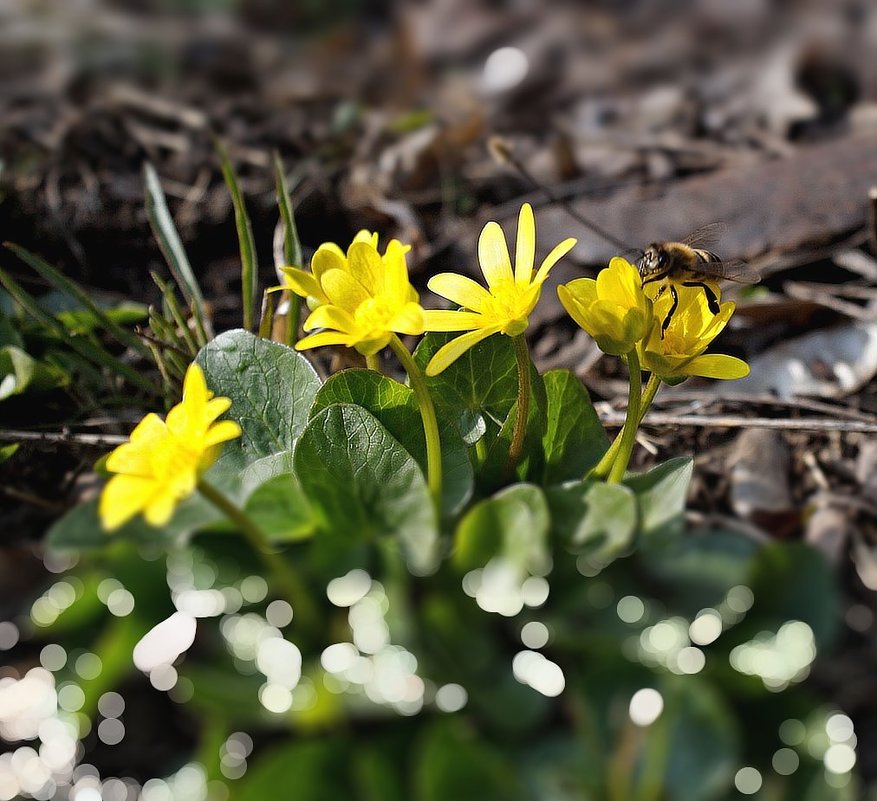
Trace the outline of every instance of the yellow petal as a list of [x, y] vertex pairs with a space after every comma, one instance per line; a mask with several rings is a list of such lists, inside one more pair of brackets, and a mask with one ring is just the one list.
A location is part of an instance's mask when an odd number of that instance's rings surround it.
[[300, 351], [318, 347], [337, 345], [351, 346], [351, 336], [342, 332], [334, 331], [324, 331], [304, 337], [296, 342], [295, 349]]
[[435, 376], [443, 371], [467, 351], [481, 341], [499, 330], [498, 325], [493, 327], [476, 330], [459, 336], [442, 346], [433, 356], [427, 366], [425, 372], [427, 376]]
[[205, 447], [209, 448], [219, 443], [235, 439], [241, 436], [242, 432], [239, 424], [234, 421], [228, 420], [223, 420], [211, 426], [206, 433], [203, 443]]
[[406, 254], [410, 247], [402, 245], [399, 241], [394, 239], [388, 244], [386, 252], [382, 259], [384, 267], [384, 285], [386, 293], [391, 297], [416, 300], [416, 293], [414, 298], [410, 298], [411, 287], [409, 280], [406, 258]]
[[424, 327], [426, 331], [441, 332], [464, 331], [483, 327], [484, 319], [482, 315], [472, 312], [444, 310], [424, 310]]
[[343, 309], [351, 314], [355, 312], [356, 308], [372, 296], [358, 279], [346, 271], [333, 269], [323, 275], [321, 286], [330, 303]]
[[111, 478], [103, 489], [98, 506], [98, 512], [103, 528], [108, 531], [116, 530], [130, 520], [144, 508], [156, 491], [156, 482], [152, 479], [138, 476], [122, 475], [116, 475]]
[[569, 238], [556, 245], [542, 263], [533, 279], [533, 283], [542, 284], [548, 277], [550, 271], [556, 263], [574, 247], [577, 241], [575, 238]]
[[417, 303], [405, 303], [401, 309], [394, 314], [387, 327], [392, 331], [397, 333], [413, 335], [421, 335], [424, 331], [424, 309]]
[[750, 367], [745, 361], [728, 355], [720, 354], [707, 354], [698, 356], [687, 363], [681, 371], [684, 375], [698, 376], [717, 379], [737, 379], [745, 377], [750, 374]]
[[368, 339], [361, 339], [352, 343], [352, 346], [360, 353], [365, 356], [370, 356], [375, 354], [384, 349], [389, 343], [392, 335], [388, 332]]
[[522, 287], [528, 285], [532, 278], [535, 259], [535, 246], [536, 242], [535, 223], [532, 207], [528, 203], [524, 203], [520, 209], [516, 239], [515, 265], [514, 270], [516, 283]]
[[482, 286], [470, 278], [456, 273], [442, 273], [432, 277], [428, 282], [427, 286], [434, 293], [449, 300], [459, 306], [475, 312], [481, 311], [486, 300], [490, 300], [490, 293]]
[[184, 379], [183, 392], [183, 402], [190, 405], [200, 407], [205, 405], [207, 401], [213, 395], [208, 390], [203, 372], [197, 363], [193, 363], [188, 366]]
[[296, 294], [302, 297], [313, 297], [325, 302], [325, 295], [320, 285], [312, 274], [306, 271], [292, 267], [283, 267], [281, 269], [284, 274], [286, 283], [286, 287]]
[[323, 244], [314, 254], [311, 261], [311, 270], [314, 278], [318, 283], [324, 274], [332, 269], [338, 269], [345, 270], [347, 267], [347, 261], [345, 256], [338, 246], [333, 244]]
[[498, 223], [491, 221], [485, 225], [480, 235], [478, 245], [478, 255], [480, 267], [489, 287], [500, 285], [505, 282], [511, 283], [514, 278], [507, 246], [503, 232]]
[[155, 527], [161, 527], [167, 524], [173, 516], [173, 513], [180, 498], [177, 493], [168, 488], [164, 488], [157, 495], [150, 500], [144, 510], [144, 517], [149, 524]]
[[231, 399], [226, 397], [220, 396], [212, 399], [207, 403], [204, 414], [206, 420], [212, 422], [224, 413], [231, 407], [232, 403]]
[[363, 242], [354, 242], [348, 250], [348, 271], [365, 289], [367, 293], [373, 296], [383, 292], [385, 288], [384, 275], [384, 264], [380, 256], [374, 247]]
[[304, 330], [309, 331], [319, 327], [349, 333], [356, 329], [356, 324], [353, 315], [334, 305], [327, 304], [319, 307], [310, 314], [303, 326]]

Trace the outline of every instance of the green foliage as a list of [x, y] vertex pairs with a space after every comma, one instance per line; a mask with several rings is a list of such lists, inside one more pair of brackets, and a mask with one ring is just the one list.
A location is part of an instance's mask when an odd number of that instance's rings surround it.
[[[795, 745], [802, 765], [793, 778], [769, 774], [783, 721], [799, 717], [824, 737], [825, 714], [799, 686], [817, 652], [829, 646], [836, 632], [840, 606], [834, 575], [818, 553], [801, 544], [763, 544], [731, 530], [687, 530], [685, 512], [694, 460], [675, 458], [616, 484], [596, 479], [610, 445], [587, 391], [570, 371], [529, 371], [531, 398], [520, 462], [509, 464], [518, 400], [516, 351], [509, 336], [491, 336], [425, 383], [438, 413], [442, 488], [431, 493], [429, 447], [419, 396], [411, 387], [371, 370], [342, 370], [323, 383], [306, 358], [291, 348], [239, 329], [206, 341], [203, 303], [152, 168], [147, 168], [149, 215], [185, 303], [196, 320], [192, 328], [173, 288], [158, 279], [164, 306], [149, 319], [167, 347], [158, 356], [168, 387], [182, 375], [193, 353], [211, 391], [232, 401], [226, 416], [243, 429], [202, 477], [227, 504], [212, 505], [209, 486], [179, 503], [169, 524], [155, 529], [137, 517], [110, 536], [101, 529], [95, 499], [73, 509], [48, 532], [50, 549], [79, 552], [77, 598], [40, 631], [81, 648], [85, 637], [106, 668], [99, 678], [83, 681], [84, 712], [93, 716], [99, 695], [134, 678], [129, 656], [134, 642], [188, 601], [222, 597], [221, 609], [199, 615], [197, 643], [175, 663], [210, 780], [224, 781], [219, 766], [224, 733], [245, 730], [258, 736], [245, 775], [231, 784], [231, 797], [248, 801], [286, 797], [310, 801], [445, 801], [539, 799], [560, 801], [721, 801], [732, 796], [735, 771], [750, 763], [770, 778], [776, 797], [830, 798], [815, 739]], [[69, 286], [75, 307], [51, 308], [57, 297], [38, 302], [2, 273], [11, 295], [55, 341], [73, 330], [85, 345], [76, 354], [110, 370], [117, 355], [95, 350], [97, 339], [126, 324], [126, 309], [87, 303]], [[806, 659], [783, 676], [741, 667], [741, 653], [776, 645], [789, 621], [797, 621]], [[234, 199], [243, 266], [245, 308], [252, 309], [257, 264], [249, 221], [226, 153], [219, 152]], [[25, 347], [27, 337], [0, 318], [0, 369], [7, 349], [18, 349], [34, 362], [6, 368], [18, 391], [37, 390], [42, 355]], [[275, 164], [286, 260], [301, 263], [301, 251], [282, 165]], [[635, 721], [633, 698], [646, 687], [660, 691], [664, 709], [652, 722]], [[134, 607], [118, 617], [106, 597], [107, 576], [132, 595]], [[427, 334], [413, 356], [421, 369], [450, 336]], [[289, 600], [293, 617], [284, 619], [279, 599]], [[49, 267], [33, 266], [65, 287]], [[269, 659], [274, 645], [284, 649], [280, 661]], [[67, 667], [58, 682], [79, 680]]]
[[404, 547], [412, 570], [419, 573], [431, 572], [435, 565], [437, 534], [435, 515], [422, 473], [416, 462], [373, 416], [359, 406], [348, 404], [333, 404], [314, 416], [303, 433], [295, 454], [295, 468], [303, 489], [313, 505], [322, 533], [328, 536], [369, 540], [381, 536], [395, 537]]

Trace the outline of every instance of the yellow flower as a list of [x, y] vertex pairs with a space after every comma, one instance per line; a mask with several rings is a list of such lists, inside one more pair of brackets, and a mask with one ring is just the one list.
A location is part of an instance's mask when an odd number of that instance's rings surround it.
[[237, 423], [229, 420], [215, 422], [232, 404], [227, 397], [215, 397], [207, 388], [203, 372], [197, 364], [191, 364], [186, 372], [182, 401], [170, 410], [165, 421], [153, 413], [147, 414], [131, 433], [129, 441], [116, 448], [106, 459], [106, 469], [116, 474], [107, 482], [100, 499], [98, 512], [104, 528], [113, 531], [141, 512], [151, 525], [160, 526], [169, 521], [177, 504], [195, 491], [199, 476], [215, 461], [220, 443], [239, 437], [242, 431]]
[[651, 327], [653, 318], [652, 303], [644, 293], [638, 270], [626, 260], [616, 256], [598, 275], [597, 279], [580, 278], [558, 288], [558, 295], [563, 306], [578, 325], [594, 338], [601, 350], [611, 355], [623, 355], [629, 353], [639, 341], [646, 337]]
[[383, 257], [377, 251], [377, 235], [360, 232], [345, 255], [335, 245], [322, 245], [312, 261], [313, 274], [294, 268], [284, 268], [291, 291], [309, 299], [313, 310], [303, 326], [307, 332], [318, 328], [327, 329], [306, 337], [295, 344], [298, 350], [327, 345], [342, 345], [355, 348], [364, 355], [373, 355], [386, 346], [394, 333], [417, 335], [423, 333], [424, 315], [417, 293], [409, 282], [406, 260], [407, 247], [395, 240], [390, 242]]
[[551, 269], [576, 243], [576, 239], [566, 239], [552, 250], [534, 274], [535, 250], [535, 222], [531, 206], [524, 203], [519, 214], [514, 271], [501, 227], [495, 222], [488, 222], [481, 233], [478, 245], [479, 264], [487, 285], [487, 289], [467, 277], [454, 273], [442, 273], [430, 279], [428, 286], [432, 291], [462, 307], [463, 311], [437, 310], [425, 312], [426, 330], [437, 332], [464, 331], [470, 332], [453, 339], [437, 351], [427, 366], [426, 373], [430, 377], [439, 374], [470, 348], [491, 335], [499, 333], [514, 337], [523, 333], [528, 325], [528, 319], [540, 297], [542, 287]]
[[[308, 306], [312, 311], [319, 305], [330, 303], [321, 286], [321, 277], [331, 269], [339, 269], [349, 271], [349, 249], [346, 255], [336, 243], [322, 243], [312, 257], [310, 272], [293, 266], [280, 267], [284, 277], [284, 284], [274, 290], [287, 289], [307, 299]], [[403, 257], [410, 250], [410, 246], [404, 246], [395, 239], [390, 241], [382, 258], [387, 261], [399, 259], [400, 251]], [[368, 244], [377, 252], [378, 246], [378, 234], [363, 229], [357, 233], [351, 245], [362, 243]]]
[[[720, 354], [703, 354], [707, 347], [724, 328], [736, 308], [733, 302], [721, 303], [719, 314], [713, 314], [709, 309], [709, 303], [702, 288], [676, 285], [679, 302], [662, 337], [661, 326], [673, 303], [671, 293], [665, 290], [654, 303], [654, 321], [650, 334], [638, 347], [643, 369], [652, 372], [669, 383], [677, 383], [689, 375], [723, 379], [742, 378], [749, 374], [749, 366], [738, 358]], [[718, 298], [718, 286], [713, 286]]]

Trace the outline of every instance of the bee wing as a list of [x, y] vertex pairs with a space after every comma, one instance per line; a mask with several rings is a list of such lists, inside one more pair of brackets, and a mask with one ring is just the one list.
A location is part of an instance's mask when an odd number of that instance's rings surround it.
[[682, 241], [682, 244], [695, 248], [706, 248], [717, 243], [727, 231], [727, 225], [721, 222], [717, 222], [702, 226], [694, 231]]
[[758, 272], [744, 261], [732, 259], [730, 260], [701, 262], [697, 266], [697, 271], [718, 278], [741, 283], [752, 284], [760, 282], [761, 278]]

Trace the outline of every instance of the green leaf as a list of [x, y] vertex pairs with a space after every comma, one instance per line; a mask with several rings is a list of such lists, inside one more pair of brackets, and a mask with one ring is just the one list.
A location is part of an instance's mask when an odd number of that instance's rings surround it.
[[676, 801], [722, 801], [728, 798], [734, 774], [740, 765], [739, 744], [733, 717], [722, 698], [709, 684], [698, 678], [688, 676], [681, 680], [669, 680], [664, 687], [665, 707], [663, 715], [652, 727], [668, 727], [669, 731], [658, 732], [653, 730], [645, 741], [645, 749], [660, 747], [656, 740], [659, 736], [667, 738], [669, 749], [666, 772], [661, 785], [667, 797]]
[[[540, 374], [531, 365], [530, 376], [531, 389], [528, 416], [522, 453], [515, 470], [515, 476], [520, 480], [538, 480], [543, 471], [543, 441], [546, 429], [546, 411], [547, 401], [544, 383]], [[517, 412], [517, 401], [512, 406], [497, 435], [489, 445], [486, 459], [479, 469], [477, 476], [479, 486], [483, 492], [490, 492], [509, 482], [508, 467], [508, 456], [514, 434]]]
[[[317, 394], [311, 412], [312, 416], [336, 402], [360, 405], [374, 415], [389, 432], [415, 459], [425, 473], [427, 464], [425, 440], [420, 412], [415, 393], [412, 389], [374, 371], [353, 369], [341, 371], [330, 377]], [[473, 486], [473, 472], [466, 447], [454, 424], [444, 416], [439, 416], [439, 424], [442, 454], [442, 508], [448, 516], [457, 513], [471, 497]]]
[[[465, 415], [471, 424], [474, 415], [486, 417], [500, 427], [517, 399], [517, 376], [514, 349], [511, 337], [497, 335], [488, 338], [468, 351], [438, 376], [425, 378], [426, 383], [437, 409], [445, 411], [455, 419]], [[442, 345], [454, 338], [457, 334], [443, 334], [427, 333], [421, 340], [414, 354], [414, 360], [422, 370]]]
[[171, 272], [184, 297], [191, 307], [203, 342], [207, 340], [204, 299], [198, 282], [191, 267], [185, 250], [167, 206], [165, 196], [157, 173], [151, 163], [144, 163], [144, 176], [146, 191], [146, 211], [150, 226]]
[[343, 741], [324, 737], [318, 740], [309, 740], [289, 743], [276, 748], [258, 759], [239, 782], [234, 795], [236, 801], [265, 801], [279, 797], [303, 801], [338, 801], [356, 797], [347, 768], [350, 758], [349, 748]]
[[732, 587], [746, 583], [758, 545], [746, 536], [736, 532], [706, 530], [692, 532], [664, 541], [660, 540], [653, 544], [645, 543], [640, 562], [645, 573], [664, 586], [681, 610], [693, 615], [700, 609], [719, 606]]
[[[138, 321], [146, 316], [146, 308], [139, 304], [130, 304], [111, 314], [94, 301], [90, 293], [66, 277], [56, 268], [36, 255], [23, 248], [11, 243], [6, 243], [6, 247], [45, 279], [60, 292], [64, 293], [83, 308], [57, 315], [68, 329], [77, 333], [84, 333], [99, 327], [105, 330], [119, 342], [143, 356], [149, 356], [149, 351], [142, 341], [130, 331], [122, 327], [119, 320], [130, 321]], [[137, 312], [131, 319], [131, 311]]]
[[419, 801], [514, 801], [527, 797], [516, 774], [515, 766], [511, 759], [484, 739], [478, 739], [473, 731], [467, 730], [459, 719], [435, 722], [429, 729], [420, 744], [415, 770], [415, 798]]
[[261, 484], [249, 497], [246, 503], [245, 510], [271, 541], [278, 542], [298, 541], [309, 537], [314, 533], [315, 523], [308, 502], [295, 475], [289, 473], [276, 476]]
[[103, 529], [97, 512], [98, 500], [93, 499], [76, 506], [54, 523], [47, 533], [47, 545], [54, 550], [89, 550], [107, 547], [118, 541], [126, 540], [167, 546], [193, 532], [208, 526], [221, 518], [221, 513], [199, 495], [194, 495], [180, 503], [169, 523], [161, 528], [152, 527], [139, 515], [111, 534]]
[[473, 506], [463, 518], [458, 526], [455, 541], [454, 564], [463, 571], [483, 566], [495, 557], [501, 557], [524, 577], [531, 574], [544, 575], [550, 566], [547, 538], [549, 527], [548, 506], [543, 493], [538, 487], [526, 484], [516, 484]]
[[381, 536], [397, 538], [405, 551], [411, 569], [419, 574], [434, 570], [437, 540], [435, 513], [422, 472], [415, 461], [374, 416], [357, 405], [335, 404], [318, 413], [310, 422], [300, 438], [294, 457], [295, 471], [324, 531], [337, 537], [361, 540]]
[[20, 447], [20, 443], [12, 443], [4, 445], [0, 445], [0, 464], [11, 459]]
[[623, 483], [636, 493], [640, 509], [640, 531], [645, 536], [674, 536], [684, 530], [684, 513], [689, 485], [693, 469], [693, 459], [686, 457], [678, 457], [670, 460], [646, 473], [627, 477]]
[[775, 543], [762, 548], [751, 566], [751, 572], [743, 583], [748, 584], [756, 600], [749, 614], [760, 628], [777, 628], [789, 620], [799, 620], [809, 625], [819, 646], [825, 647], [831, 644], [837, 633], [842, 612], [838, 581], [822, 554], [804, 543]]
[[597, 482], [575, 482], [546, 490], [554, 536], [571, 552], [593, 554], [602, 562], [608, 562], [630, 551], [636, 534], [638, 519], [638, 509], [636, 497], [628, 487]]
[[225, 182], [230, 192], [234, 211], [241, 258], [241, 267], [243, 318], [243, 329], [253, 330], [254, 306], [258, 285], [258, 268], [255, 241], [243, 194], [226, 148], [220, 140], [215, 139], [215, 148], [220, 161], [221, 168]]
[[608, 438], [590, 400], [587, 390], [576, 376], [568, 370], [551, 370], [543, 376], [547, 398], [546, 431], [543, 441], [545, 460], [543, 483], [549, 485], [583, 477], [588, 470], [595, 466], [608, 448]]
[[196, 361], [203, 369], [209, 387], [216, 395], [229, 397], [233, 402], [228, 416], [240, 424], [243, 432], [241, 438], [227, 444], [219, 461], [249, 464], [260, 458], [292, 450], [307, 422], [309, 410], [320, 384], [319, 379], [308, 361], [290, 347], [260, 339], [248, 332], [239, 329], [222, 334], [199, 351]]
[[69, 379], [59, 370], [36, 360], [23, 350], [15, 346], [8, 345], [0, 347], [0, 401], [14, 395], [20, 394], [28, 390], [35, 391], [46, 390], [69, 383]]
[[152, 394], [156, 393], [157, 387], [130, 365], [117, 358], [104, 348], [93, 341], [81, 335], [72, 335], [61, 322], [43, 309], [40, 305], [11, 275], [0, 269], [0, 282], [18, 305], [47, 331], [51, 332], [82, 357], [96, 365], [104, 367], [119, 375], [123, 376], [132, 384]]

